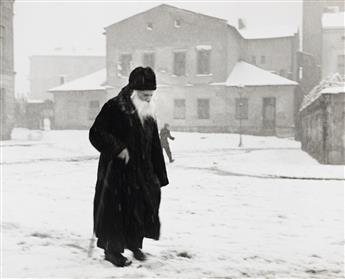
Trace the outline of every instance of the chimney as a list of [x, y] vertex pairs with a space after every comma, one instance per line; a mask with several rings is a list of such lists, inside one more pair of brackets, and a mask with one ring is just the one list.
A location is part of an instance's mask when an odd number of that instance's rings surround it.
[[60, 85], [64, 84], [65, 82], [65, 76], [64, 75], [60, 75]]
[[244, 19], [240, 18], [238, 18], [238, 29], [241, 30], [245, 28], [246, 28], [246, 24]]

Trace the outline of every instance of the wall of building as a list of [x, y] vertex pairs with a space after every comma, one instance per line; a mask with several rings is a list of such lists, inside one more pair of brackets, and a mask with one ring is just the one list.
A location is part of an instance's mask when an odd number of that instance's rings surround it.
[[[262, 110], [263, 106], [263, 98], [268, 97], [276, 97], [276, 135], [285, 137], [294, 135], [294, 86], [282, 86], [278, 88], [270, 86], [254, 87], [248, 87], [244, 89], [228, 88], [221, 86], [185, 86], [183, 87], [168, 87], [158, 89], [155, 95], [155, 101], [157, 105], [159, 124], [170, 123], [171, 127], [176, 130], [192, 131], [221, 132], [240, 132], [240, 120], [236, 118], [236, 97], [248, 98], [248, 119], [242, 119], [241, 124], [241, 132], [248, 134], [264, 135]], [[198, 119], [197, 100], [201, 98], [209, 99], [210, 107], [210, 119]], [[185, 119], [174, 119], [174, 99], [185, 99], [186, 113]], [[242, 93], [238, 92], [242, 89]]]
[[310, 105], [301, 112], [301, 126], [302, 124], [301, 137], [302, 149], [307, 152], [321, 163], [328, 164], [345, 164], [345, 93], [340, 94], [332, 94], [322, 95]]
[[[227, 53], [227, 25], [225, 21], [173, 8], [161, 6], [145, 13], [134, 16], [124, 21], [111, 26], [106, 29], [107, 45], [107, 60], [108, 80], [111, 86], [123, 86], [127, 81], [127, 77], [119, 77], [118, 64], [120, 54], [127, 53], [132, 54], [132, 69], [137, 66], [142, 65], [142, 56], [145, 51], [155, 51], [156, 63], [155, 70], [161, 81], [171, 84], [181, 85], [189, 83], [194, 84], [206, 83], [225, 80], [227, 76], [227, 63], [223, 62], [228, 60]], [[211, 54], [211, 58], [210, 75], [197, 75], [197, 46], [206, 45], [212, 47]], [[186, 50], [186, 76], [177, 77], [173, 75], [173, 57], [174, 51]], [[175, 20], [180, 20], [181, 26], [177, 29], [174, 24]], [[147, 23], [152, 22], [152, 30], [147, 30]], [[130, 38], [128, 39], [118, 39], [120, 38]]]
[[35, 55], [30, 58], [30, 91], [28, 94], [28, 99], [41, 100], [53, 99], [52, 93], [47, 93], [48, 90], [61, 84], [60, 77], [64, 76], [64, 83], [92, 73], [102, 69], [105, 67], [105, 56], [85, 56], [71, 55], [67, 56], [59, 55]]
[[[338, 55], [345, 55], [345, 29], [341, 28], [339, 29], [324, 29], [323, 31], [322, 44], [323, 42], [322, 55], [322, 79], [326, 78], [329, 74], [338, 72]], [[343, 71], [342, 75], [345, 75]]]
[[60, 92], [54, 93], [55, 125], [55, 129], [89, 129], [94, 121], [94, 119], [89, 119], [89, 105], [91, 101], [99, 101], [99, 111], [108, 98], [106, 90], [100, 90], [98, 91], [91, 91], [69, 92]]
[[345, 5], [344, 1], [334, 0], [315, 0], [311, 1], [305, 0], [303, 2], [303, 31], [302, 35], [303, 39], [303, 51], [307, 52], [314, 56], [317, 64], [321, 66], [322, 48], [322, 24], [321, 20], [322, 18], [322, 14], [331, 11], [326, 7], [338, 7], [339, 11], [344, 11]]
[[[296, 53], [298, 49], [298, 38], [296, 34], [296, 36], [279, 38], [259, 39], [255, 39], [245, 40], [245, 49], [244, 60], [259, 67], [269, 71], [273, 71], [277, 74], [296, 81], [297, 76], [296, 59]], [[261, 56], [265, 56], [265, 62], [261, 61]], [[254, 56], [256, 58], [256, 62], [252, 61]]]
[[0, 103], [1, 107], [0, 112], [0, 123], [1, 127], [0, 132], [0, 139], [9, 139], [15, 120], [14, 112], [15, 108], [15, 82], [14, 61], [13, 28], [13, 9], [14, 1], [8, 0], [10, 1], [0, 1], [0, 29], [1, 27], [0, 36], [1, 37], [0, 44], [0, 64]]
[[[266, 63], [264, 69], [280, 71], [282, 63], [287, 75], [294, 67], [294, 53], [295, 44], [294, 37], [265, 40], [244, 40], [235, 28], [227, 25], [225, 21], [163, 5], [143, 13], [136, 15], [106, 28], [107, 50], [107, 74], [108, 82], [114, 88], [115, 96], [128, 81], [128, 77], [120, 75], [119, 60], [121, 54], [132, 54], [132, 68], [143, 64], [143, 53], [151, 51], [155, 53], [155, 71], [159, 85], [165, 85], [158, 88], [155, 94], [157, 99], [159, 124], [170, 123], [173, 128], [179, 130], [202, 131], [239, 132], [239, 120], [235, 118], [235, 97], [229, 97], [234, 89], [229, 89], [219, 86], [212, 86], [208, 83], [217, 82], [224, 82], [238, 61], [250, 57], [252, 53], [260, 56], [265, 54], [256, 50], [261, 47], [266, 55]], [[249, 88], [248, 91], [253, 91], [250, 97], [250, 116], [248, 120], [243, 122], [245, 133], [262, 134], [262, 97], [277, 97], [276, 134], [283, 136], [293, 135], [294, 125], [294, 86], [261, 87]], [[198, 46], [211, 46], [211, 75], [197, 75], [197, 50]], [[176, 50], [184, 50], [186, 54], [186, 76], [174, 76], [173, 71], [174, 60], [173, 55]], [[210, 119], [199, 119], [197, 108], [198, 99], [209, 99], [210, 105]], [[174, 119], [174, 99], [185, 99], [186, 109], [186, 119]], [[180, 20], [181, 25], [178, 29], [174, 24], [176, 19]], [[146, 29], [150, 22], [150, 29]]]

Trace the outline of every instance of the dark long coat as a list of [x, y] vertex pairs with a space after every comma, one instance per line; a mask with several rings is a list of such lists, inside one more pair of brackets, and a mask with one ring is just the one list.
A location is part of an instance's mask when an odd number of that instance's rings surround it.
[[[158, 240], [160, 232], [159, 209], [161, 194], [160, 187], [169, 184], [156, 122], [153, 118], [148, 118], [142, 125], [128, 94], [120, 93], [117, 97], [110, 99], [102, 108], [90, 130], [89, 135], [90, 142], [100, 153], [94, 202], [94, 231], [99, 240], [110, 241], [117, 251], [122, 251], [129, 246], [129, 240], [140, 241], [136, 244], [140, 249], [143, 236]], [[124, 148], [128, 148], [130, 159], [127, 166], [123, 159], [116, 157]]]

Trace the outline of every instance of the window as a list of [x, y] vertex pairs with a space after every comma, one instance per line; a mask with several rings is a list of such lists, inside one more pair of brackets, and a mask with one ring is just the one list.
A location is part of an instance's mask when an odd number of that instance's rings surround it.
[[248, 99], [246, 98], [237, 98], [235, 99], [236, 105], [235, 115], [236, 119], [248, 119]]
[[210, 108], [209, 99], [198, 99], [197, 102], [198, 118], [201, 119], [209, 119], [210, 117]]
[[345, 55], [343, 54], [337, 56], [337, 70], [340, 75], [345, 75]]
[[90, 101], [89, 104], [89, 110], [88, 117], [89, 115], [89, 120], [94, 120], [96, 117], [98, 113], [100, 108], [99, 103], [99, 101]]
[[345, 35], [341, 36], [341, 40], [344, 41], [345, 41], [345, 36], [343, 36]]
[[153, 29], [153, 23], [152, 22], [148, 22], [146, 28], [147, 30], [152, 31]]
[[266, 62], [266, 56], [261, 56], [261, 64], [265, 64]]
[[185, 119], [186, 110], [185, 99], [175, 99], [174, 102], [174, 116], [173, 114], [174, 119]]
[[210, 58], [211, 50], [205, 49], [201, 49], [197, 50], [197, 74], [201, 74], [202, 75], [207, 74], [205, 75], [210, 74]]
[[147, 67], [147, 66], [152, 68], [153, 70], [155, 66], [155, 53], [151, 52], [150, 53], [148, 52], [149, 53], [144, 53], [143, 56], [143, 65]]
[[251, 60], [252, 64], [256, 65], [256, 56], [252, 56]]
[[175, 28], [180, 28], [181, 26], [181, 20], [177, 19], [174, 21], [174, 24]]
[[186, 73], [186, 52], [184, 51], [177, 51], [179, 52], [174, 52], [174, 67], [173, 71], [174, 75], [179, 76], [184, 76]]
[[132, 56], [131, 54], [123, 54], [120, 56], [119, 69], [119, 74], [123, 76], [128, 76], [130, 72]]

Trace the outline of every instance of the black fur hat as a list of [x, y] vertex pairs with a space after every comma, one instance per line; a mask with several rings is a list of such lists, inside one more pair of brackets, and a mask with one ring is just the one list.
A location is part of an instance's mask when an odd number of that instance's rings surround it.
[[156, 79], [154, 71], [149, 67], [137, 67], [130, 73], [129, 80], [129, 87], [134, 90], [156, 90]]

